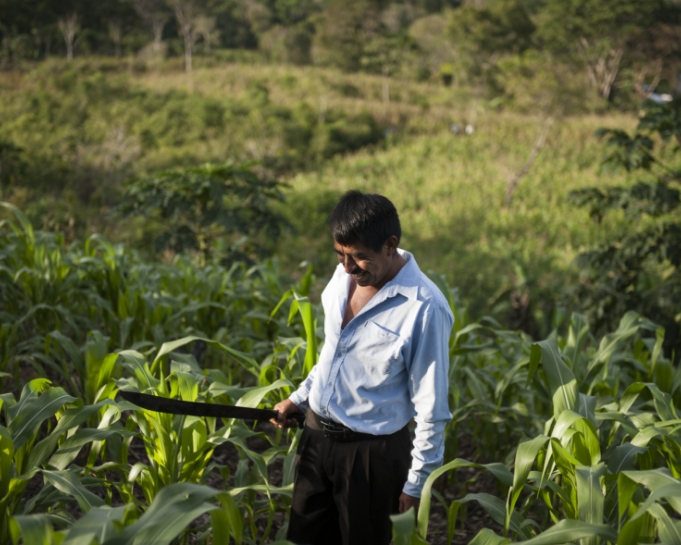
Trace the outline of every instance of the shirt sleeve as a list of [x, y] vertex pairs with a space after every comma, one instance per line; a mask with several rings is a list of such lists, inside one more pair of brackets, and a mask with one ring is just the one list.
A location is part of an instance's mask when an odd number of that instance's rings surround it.
[[448, 376], [449, 358], [448, 343], [454, 319], [448, 309], [435, 305], [430, 305], [425, 309], [421, 322], [416, 325], [408, 385], [410, 396], [414, 406], [416, 427], [412, 453], [412, 464], [403, 491], [412, 497], [420, 497], [423, 486], [429, 475], [442, 464], [444, 453], [444, 429], [452, 417], [448, 404]]
[[293, 402], [303, 413], [307, 412], [309, 405], [309, 397], [317, 370], [318, 366], [314, 366], [304, 381], [300, 384], [298, 389], [290, 395], [289, 400]]

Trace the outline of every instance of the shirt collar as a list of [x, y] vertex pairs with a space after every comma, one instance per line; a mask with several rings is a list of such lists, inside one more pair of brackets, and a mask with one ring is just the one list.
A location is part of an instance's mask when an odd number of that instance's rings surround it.
[[398, 248], [398, 253], [406, 260], [406, 264], [402, 267], [396, 276], [385, 285], [379, 294], [383, 293], [385, 298], [394, 296], [399, 293], [410, 299], [417, 299], [418, 295], [418, 286], [420, 282], [420, 270], [413, 255], [408, 251]]
[[[421, 272], [413, 255], [408, 251], [398, 248], [398, 253], [406, 260], [406, 264], [403, 266], [395, 277], [384, 285], [382, 289], [373, 297], [367, 307], [372, 307], [389, 298], [401, 294], [409, 299], [418, 300], [418, 287], [421, 279], [420, 276]], [[339, 279], [337, 295], [340, 309], [344, 309], [347, 300], [349, 276], [345, 271], [342, 264], [339, 264], [336, 273]]]

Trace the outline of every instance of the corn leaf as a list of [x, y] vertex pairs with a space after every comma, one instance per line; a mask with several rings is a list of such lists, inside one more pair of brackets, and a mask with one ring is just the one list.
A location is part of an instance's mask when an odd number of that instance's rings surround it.
[[556, 545], [576, 541], [580, 539], [593, 536], [597, 536], [605, 540], [612, 542], [617, 541], [617, 534], [614, 529], [608, 526], [591, 524], [581, 521], [569, 519], [564, 519], [540, 534], [528, 540], [517, 542], [518, 545]]

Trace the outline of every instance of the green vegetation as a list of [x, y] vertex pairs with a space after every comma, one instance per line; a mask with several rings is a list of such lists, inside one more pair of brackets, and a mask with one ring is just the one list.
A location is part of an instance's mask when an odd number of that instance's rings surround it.
[[[217, 543], [233, 539], [236, 544], [270, 542], [285, 531], [281, 517], [288, 509], [297, 432], [274, 432], [239, 421], [165, 415], [139, 409], [116, 396], [121, 388], [191, 401], [270, 407], [288, 395], [316, 363], [321, 317], [306, 296], [313, 283], [310, 269], [297, 288], [284, 292], [271, 265], [252, 269], [151, 264], [98, 238], [83, 248], [64, 249], [63, 238], [34, 231], [21, 212], [10, 207], [4, 230], [2, 292], [25, 305], [4, 319], [34, 336], [30, 351], [4, 360], [3, 381], [22, 392], [0, 394], [1, 541], [20, 543]], [[461, 486], [432, 487], [433, 499], [447, 510], [449, 542], [470, 502], [478, 502], [498, 526], [483, 529], [474, 542], [536, 542], [558, 544], [582, 540], [632, 543], [666, 538], [676, 532], [680, 473], [678, 416], [681, 376], [662, 352], [664, 329], [630, 311], [623, 317], [617, 330], [599, 340], [590, 333], [586, 316], [557, 312], [548, 339], [535, 343], [523, 332], [506, 330], [490, 318], [475, 323], [441, 276], [432, 274], [457, 316], [450, 343], [450, 407], [455, 417], [446, 430], [446, 464], [427, 481], [430, 489], [438, 478], [452, 480], [454, 469], [472, 468], [493, 473], [504, 493], [457, 494]], [[427, 543], [431, 501], [422, 501], [416, 525], [412, 513], [395, 518], [395, 543]], [[214, 450], [227, 443], [234, 448], [238, 459], [230, 465], [210, 459]], [[456, 458], [461, 437], [478, 437], [466, 460]], [[141, 285], [145, 290], [132, 313], [128, 302]], [[489, 452], [500, 453], [493, 464], [475, 461]], [[196, 304], [182, 298], [197, 295]], [[265, 445], [254, 449], [253, 438]], [[38, 378], [24, 364], [30, 362]]]
[[[323, 340], [318, 295], [334, 264], [326, 221], [340, 193], [352, 188], [384, 193], [398, 206], [405, 234], [402, 242], [446, 294], [457, 318], [450, 344], [450, 407], [455, 417], [446, 430], [446, 465], [427, 482], [433, 495], [414, 513], [394, 517], [395, 545], [452, 542], [472, 505], [487, 513], [474, 545], [507, 545], [680, 543], [681, 399], [679, 312], [681, 125], [679, 93], [681, 10], [674, 0], [156, 0], [0, 1], [0, 543], [74, 545], [269, 543], [284, 537], [298, 433], [239, 421], [176, 417], [143, 411], [121, 400], [118, 391], [125, 388], [185, 400], [270, 407], [288, 395], [313, 367]], [[431, 508], [446, 512], [447, 529], [432, 525]], [[479, 491], [473, 483], [489, 474], [497, 483]]]

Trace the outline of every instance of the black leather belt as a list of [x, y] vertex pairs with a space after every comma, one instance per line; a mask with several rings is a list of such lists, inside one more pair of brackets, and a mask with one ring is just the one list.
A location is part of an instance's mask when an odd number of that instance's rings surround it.
[[[308, 412], [312, 414], [313, 418], [307, 420], [308, 424], [311, 428], [322, 432], [324, 436], [335, 441], [344, 443], [379, 438], [384, 436], [370, 434], [355, 431], [342, 424], [323, 417], [319, 415], [310, 409]], [[313, 421], [317, 426], [311, 425]]]

